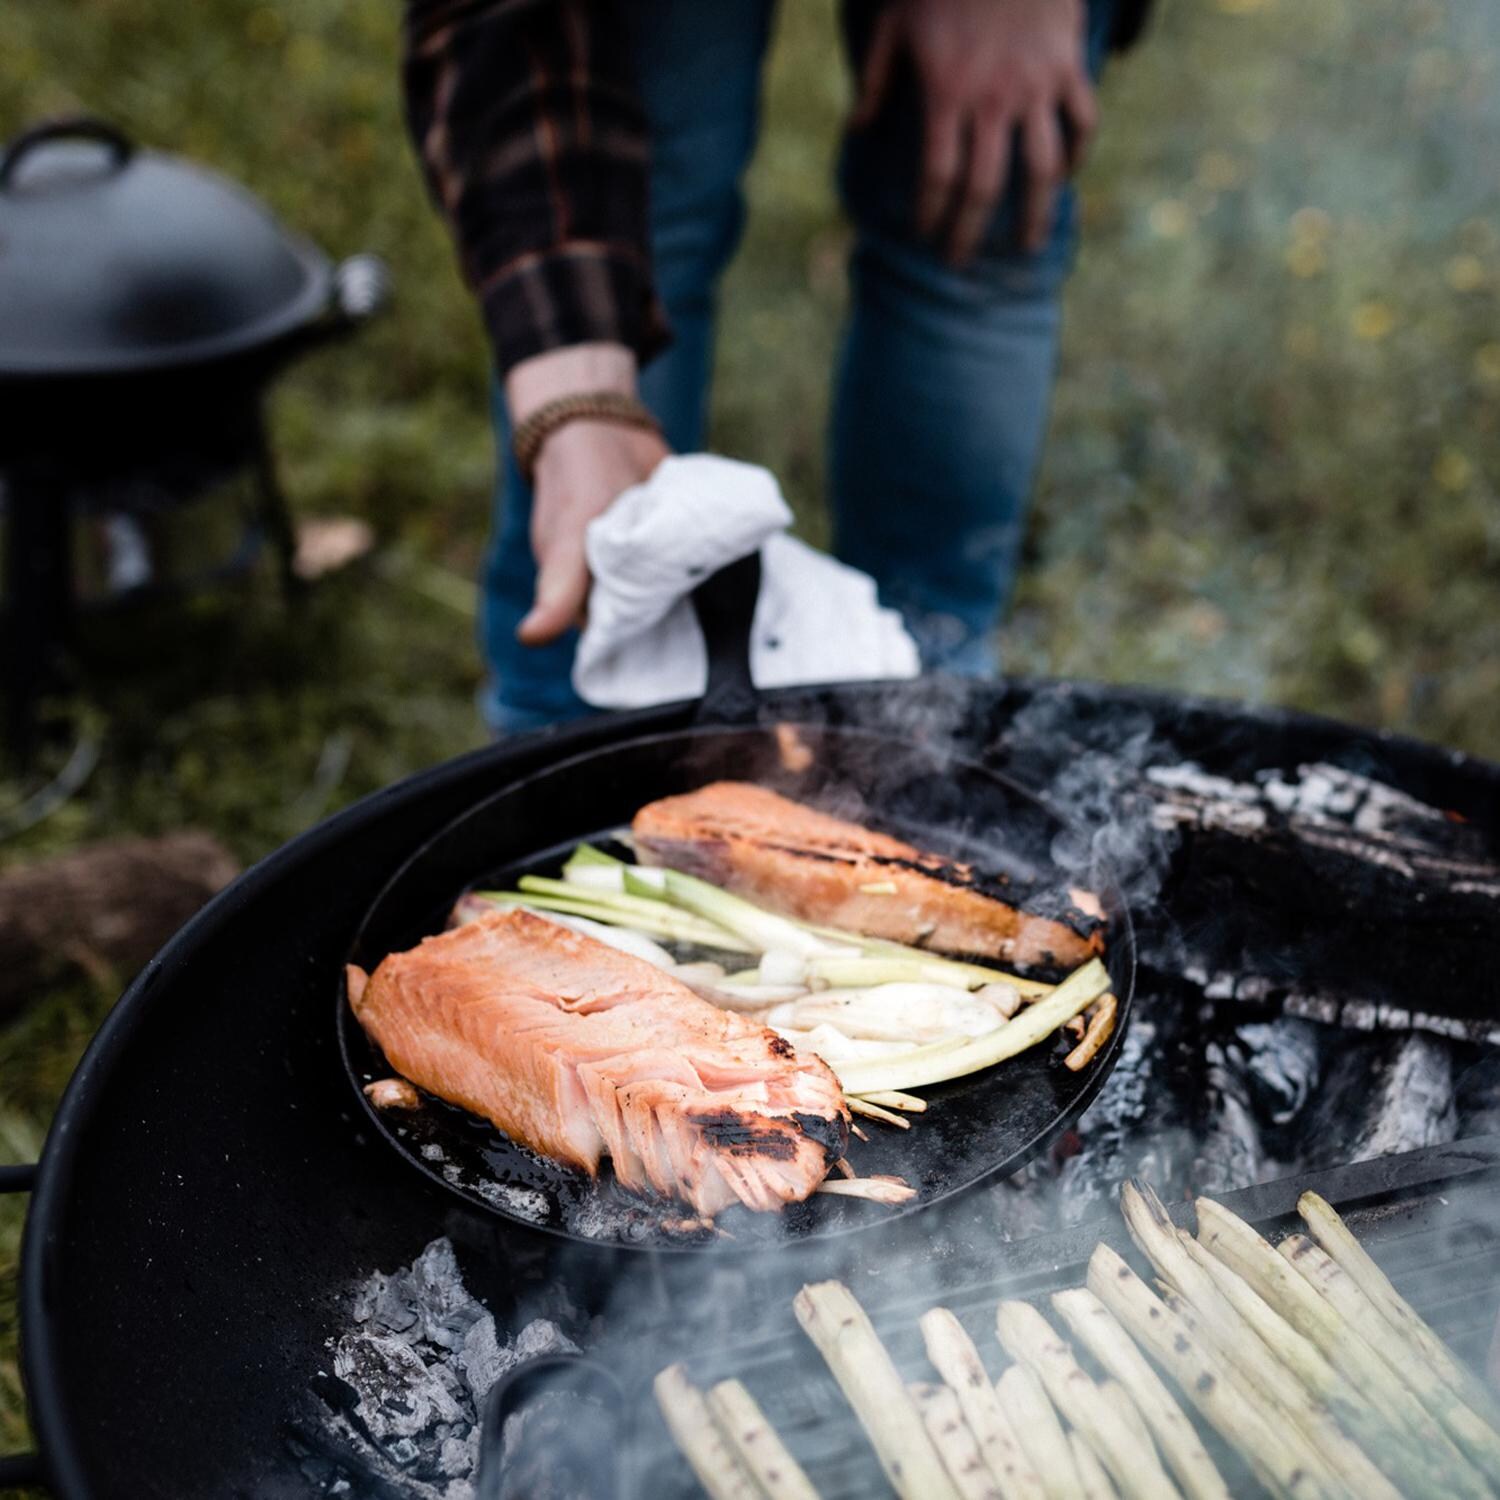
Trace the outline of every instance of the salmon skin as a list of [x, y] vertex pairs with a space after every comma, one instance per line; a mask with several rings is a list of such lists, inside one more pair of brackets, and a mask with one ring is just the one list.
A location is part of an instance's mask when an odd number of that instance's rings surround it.
[[347, 987], [354, 1015], [396, 1071], [431, 1093], [483, 1116], [520, 1144], [594, 1175], [607, 1155], [622, 1186], [680, 1200], [708, 1217], [735, 1203], [770, 1211], [810, 1195], [847, 1146], [849, 1116], [836, 1077], [820, 1058], [797, 1052], [774, 1032], [702, 1000], [684, 985], [643, 961], [523, 910], [497, 910], [384, 959], [369, 977], [351, 965]]
[[1104, 926], [1097, 897], [1075, 890], [1046, 914], [1023, 910], [1001, 898], [1009, 882], [817, 810], [750, 783], [723, 781], [645, 805], [634, 817], [632, 832], [639, 860], [693, 874], [783, 914], [852, 932], [941, 951], [1027, 964], [1074, 967], [1104, 950]]

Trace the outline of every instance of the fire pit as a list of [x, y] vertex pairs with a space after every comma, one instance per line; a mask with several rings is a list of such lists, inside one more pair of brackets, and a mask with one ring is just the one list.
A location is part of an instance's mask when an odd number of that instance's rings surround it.
[[1494, 912], [1500, 770], [1456, 755], [1300, 716], [1121, 690], [1028, 684], [988, 687], [931, 682], [769, 694], [765, 709], [779, 719], [901, 730], [988, 761], [1082, 819], [1141, 916], [1136, 1012], [1117, 1070], [1078, 1127], [1022, 1173], [864, 1235], [793, 1244], [753, 1255], [635, 1256], [611, 1265], [467, 1207], [398, 1163], [351, 1098], [328, 1017], [329, 982], [384, 880], [435, 830], [503, 784], [584, 750], [689, 722], [682, 706], [604, 719], [477, 753], [370, 798], [266, 860], [189, 925], [123, 998], [71, 1084], [38, 1175], [22, 1268], [25, 1369], [45, 1478], [64, 1495], [470, 1495], [486, 1399], [523, 1356], [583, 1349], [630, 1392], [621, 1494], [695, 1493], [649, 1402], [650, 1375], [680, 1357], [703, 1379], [734, 1373], [750, 1384], [827, 1496], [873, 1492], [861, 1437], [791, 1321], [790, 1297], [802, 1282], [836, 1275], [852, 1285], [884, 1332], [941, 1297], [960, 1312], [1077, 1281], [1080, 1258], [1117, 1223], [1112, 1199], [1127, 1174], [1148, 1175], [1169, 1201], [1208, 1188], [1256, 1222], [1275, 1227], [1302, 1185], [1321, 1186], [1460, 1353], [1475, 1358], [1494, 1321], [1500, 1258], [1492, 1212], [1500, 1095]]

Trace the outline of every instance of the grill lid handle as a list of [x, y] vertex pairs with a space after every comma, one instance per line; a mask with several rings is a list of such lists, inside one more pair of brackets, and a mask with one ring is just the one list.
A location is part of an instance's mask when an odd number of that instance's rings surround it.
[[97, 141], [110, 148], [109, 171], [119, 171], [135, 151], [134, 143], [117, 126], [96, 117], [79, 116], [43, 122], [20, 133], [6, 147], [0, 159], [0, 188], [7, 188], [22, 160], [32, 149], [49, 141], [64, 139], [81, 139]]
[[704, 694], [693, 716], [697, 724], [753, 725], [758, 718], [759, 698], [752, 678], [750, 662], [751, 635], [761, 579], [761, 559], [758, 549], [712, 574], [693, 590], [692, 602], [707, 650], [707, 681]]

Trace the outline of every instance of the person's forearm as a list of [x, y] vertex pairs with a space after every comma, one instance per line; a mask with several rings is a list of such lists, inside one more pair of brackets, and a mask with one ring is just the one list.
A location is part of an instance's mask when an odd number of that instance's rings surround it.
[[535, 355], [513, 366], [505, 378], [505, 393], [512, 425], [518, 425], [543, 405], [560, 397], [605, 391], [636, 395], [638, 366], [635, 352], [624, 344], [604, 342], [581, 343]]

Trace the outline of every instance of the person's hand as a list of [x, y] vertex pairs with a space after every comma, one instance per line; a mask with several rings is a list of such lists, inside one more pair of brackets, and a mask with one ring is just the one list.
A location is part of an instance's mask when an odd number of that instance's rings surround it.
[[626, 489], [647, 479], [670, 450], [655, 432], [602, 421], [576, 420], [558, 429], [545, 440], [535, 465], [531, 538], [538, 571], [533, 607], [517, 628], [517, 638], [526, 645], [543, 645], [582, 621], [590, 582], [584, 547], [585, 528]]
[[[624, 490], [648, 478], [669, 450], [655, 433], [610, 422], [579, 419], [554, 430], [543, 443], [535, 461], [531, 541], [539, 572], [532, 607], [517, 628], [517, 639], [528, 645], [546, 644], [583, 619], [589, 584], [583, 537], [588, 524]], [[512, 422], [518, 425], [542, 405], [562, 396], [607, 391], [636, 395], [637, 362], [628, 346], [593, 342], [541, 353], [518, 364], [506, 376], [505, 391]]]
[[[924, 136], [918, 212], [919, 231], [930, 237], [947, 223], [946, 251], [955, 264], [971, 258], [1004, 192], [1014, 131], [1019, 130], [1028, 186], [1019, 229], [1021, 245], [1034, 252], [1046, 243], [1062, 181], [1078, 165], [1097, 121], [1097, 106], [1084, 59], [1085, 0], [893, 0], [876, 20], [851, 125], [865, 125], [877, 115], [902, 50], [910, 54], [924, 97]], [[1065, 138], [1061, 116], [1070, 126]]]

